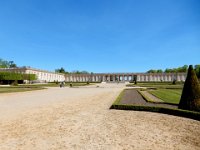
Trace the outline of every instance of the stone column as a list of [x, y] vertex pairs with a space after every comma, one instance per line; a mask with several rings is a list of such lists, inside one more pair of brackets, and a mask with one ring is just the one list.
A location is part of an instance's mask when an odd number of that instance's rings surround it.
[[137, 81], [140, 81], [140, 75], [138, 73], [137, 77]]
[[93, 78], [92, 76], [93, 80], [93, 82], [97, 81], [95, 80], [95, 76], [93, 74]]
[[154, 75], [155, 83], [157, 81], [157, 77], [158, 76]]
[[180, 75], [178, 73], [177, 77], [177, 81], [180, 81]]
[[172, 78], [170, 73], [169, 77], [169, 81], [172, 81]]
[[182, 73], [182, 77], [181, 80], [184, 81], [185, 81], [185, 77]]
[[158, 76], [158, 80], [160, 83], [161, 79], [160, 75], [158, 75]]
[[167, 76], [166, 74], [165, 77], [165, 81], [168, 81]]
[[144, 79], [144, 75], [141, 75], [141, 80], [143, 83]]
[[152, 75], [150, 75], [150, 81], [152, 81]]
[[103, 82], [107, 81], [106, 80], [106, 78], [104, 74], [103, 76]]

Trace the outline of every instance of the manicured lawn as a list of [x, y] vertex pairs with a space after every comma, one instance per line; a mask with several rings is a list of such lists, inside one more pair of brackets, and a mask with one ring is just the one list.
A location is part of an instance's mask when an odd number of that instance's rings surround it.
[[179, 104], [180, 99], [182, 91], [182, 89], [159, 89], [157, 90], [150, 90], [149, 92], [155, 96], [161, 99], [166, 102], [170, 103]]
[[[57, 83], [49, 83], [45, 84], [29, 84], [25, 85], [27, 84], [21, 85], [18, 86], [22, 87], [59, 87], [60, 85], [60, 83], [56, 84]], [[79, 82], [75, 82], [73, 83], [72, 84], [74, 86], [82, 86], [91, 85], [95, 83], [86, 84], [88, 83], [85, 82], [81, 83]], [[68, 83], [65, 83], [65, 85], [67, 88], [70, 84], [71, 83], [66, 82]]]
[[183, 87], [183, 83], [179, 82], [176, 84], [175, 85], [170, 82], [141, 82], [143, 83], [139, 82], [136, 84], [129, 84], [126, 86], [136, 86], [145, 87], [160, 88], [164, 89], [167, 88], [171, 88], [178, 89], [176, 88], [182, 89]]
[[26, 87], [24, 88], [30, 87], [28, 88], [34, 87], [32, 88], [39, 87], [58, 87], [59, 85], [60, 84], [52, 83], [47, 83], [45, 84], [24, 84], [16, 86], [16, 87], [20, 86], [18, 87]]
[[45, 89], [41, 87], [0, 87], [0, 93], [5, 93], [20, 92], [29, 91], [38, 90]]
[[[49, 83], [45, 84], [26, 84], [15, 86], [4, 86], [0, 87], [0, 93], [5, 93], [20, 92], [29, 91], [38, 90], [45, 89], [47, 87], [59, 87], [59, 82], [58, 84], [54, 83]], [[72, 83], [73, 87], [80, 86], [84, 86], [88, 85], [87, 83]], [[70, 83], [66, 83], [65, 86], [68, 87], [69, 87]], [[95, 83], [90, 83], [89, 85], [91, 85]]]

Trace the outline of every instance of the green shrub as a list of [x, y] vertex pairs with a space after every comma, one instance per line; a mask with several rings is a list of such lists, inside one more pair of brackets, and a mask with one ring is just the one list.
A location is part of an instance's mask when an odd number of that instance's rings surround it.
[[0, 80], [36, 80], [36, 75], [34, 74], [25, 74], [10, 72], [0, 72]]
[[176, 80], [174, 79], [172, 83], [174, 86], [176, 84]]
[[12, 85], [17, 86], [18, 85], [18, 81], [16, 79], [12, 84]]
[[193, 69], [192, 65], [190, 65], [188, 71], [187, 77], [183, 88], [181, 99], [179, 104], [179, 108], [182, 109], [189, 110], [200, 111], [200, 86], [198, 80], [198, 79], [194, 70]]
[[71, 88], [73, 86], [71, 82], [70, 85]]

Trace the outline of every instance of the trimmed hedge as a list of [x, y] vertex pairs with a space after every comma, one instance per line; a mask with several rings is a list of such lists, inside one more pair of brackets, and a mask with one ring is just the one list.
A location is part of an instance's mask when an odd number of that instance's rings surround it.
[[179, 108], [182, 109], [198, 111], [200, 112], [200, 85], [197, 77], [192, 65], [189, 66], [189, 67], [187, 76], [182, 93], [180, 102], [179, 104]]
[[14, 80], [12, 81], [19, 80], [36, 80], [36, 75], [34, 74], [25, 74], [10, 72], [0, 72], [0, 79], [1, 81], [6, 80]]
[[115, 105], [119, 104], [121, 100], [124, 95], [124, 93], [126, 89], [122, 90], [121, 92], [118, 96], [113, 104], [114, 105]]
[[191, 111], [179, 109], [174, 109], [159, 107], [144, 106], [130, 105], [121, 105], [115, 104], [111, 106], [110, 109], [128, 110], [143, 111], [156, 112], [166, 114], [177, 116], [184, 117], [200, 121], [200, 113], [198, 112]]

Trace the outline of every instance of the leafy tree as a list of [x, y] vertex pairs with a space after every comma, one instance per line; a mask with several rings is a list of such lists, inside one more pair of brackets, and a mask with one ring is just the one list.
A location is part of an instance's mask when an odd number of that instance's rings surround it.
[[10, 72], [0, 72], [0, 80], [36, 80], [36, 75], [34, 74], [25, 74]]
[[195, 71], [194, 72], [193, 67], [194, 66], [190, 65], [188, 71], [187, 77], [185, 83], [184, 82], [184, 87], [182, 93], [181, 99], [179, 104], [179, 108], [182, 109], [198, 111], [200, 111], [200, 85], [197, 78]]
[[195, 71], [198, 78], [200, 78], [200, 65], [195, 65]]
[[146, 72], [148, 73], [156, 73], [157, 71], [152, 69], [148, 71]]
[[188, 68], [188, 65], [183, 65], [185, 66], [176, 68], [176, 71], [179, 72], [186, 72]]
[[167, 73], [171, 73], [175, 71], [172, 69], [167, 68], [167, 70], [166, 68], [164, 72]]
[[86, 71], [82, 71], [74, 70], [76, 71], [72, 71], [71, 73], [76, 74], [88, 74], [90, 73]]
[[164, 72], [160, 69], [156, 70], [150, 69], [152, 70], [147, 71], [147, 73], [161, 73]]
[[0, 60], [0, 68], [10, 68], [17, 67], [17, 65], [13, 62], [15, 61], [8, 61], [1, 59]]
[[87, 71], [83, 71], [80, 73], [85, 74], [89, 74], [89, 72]]
[[165, 69], [165, 71], [163, 72], [167, 73], [171, 73], [182, 72], [186, 72], [188, 68], [187, 64], [186, 66], [185, 64], [184, 66], [176, 68], [171, 68], [173, 69], [169, 68]]
[[37, 79], [36, 75], [34, 74], [22, 74], [22, 76], [23, 80], [27, 80], [32, 81]]
[[163, 73], [163, 70], [159, 69], [158, 68], [157, 73]]
[[65, 73], [65, 69], [62, 67], [60, 69], [56, 69], [55, 72], [60, 73]]
[[8, 68], [9, 66], [9, 62], [2, 59], [0, 59], [0, 68]]
[[9, 68], [14, 68], [18, 66], [13, 62], [15, 61], [9, 61]]

